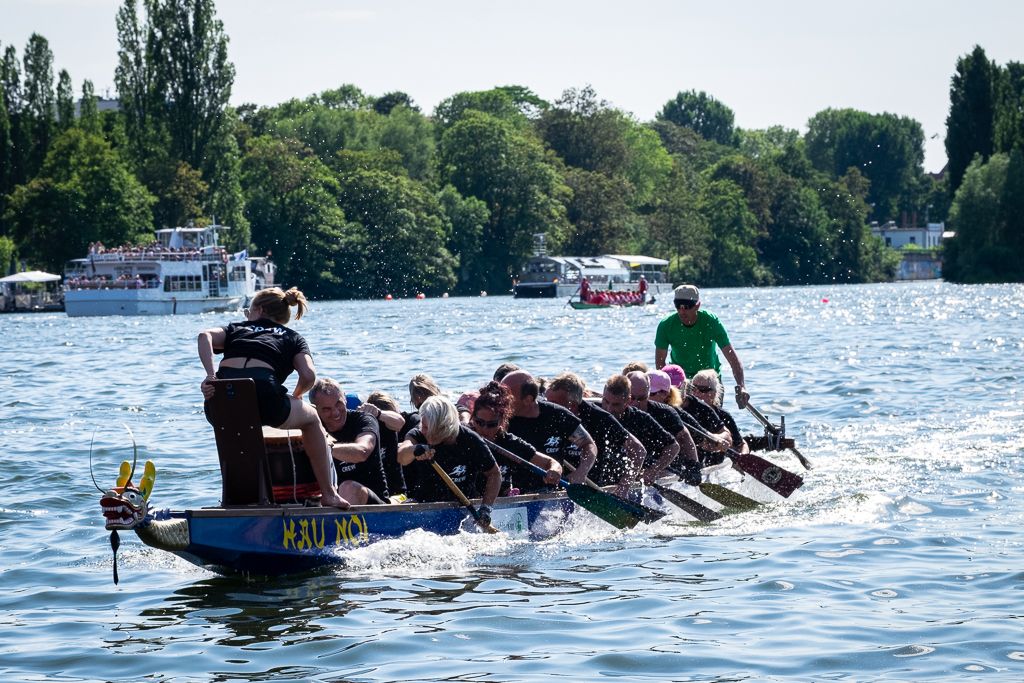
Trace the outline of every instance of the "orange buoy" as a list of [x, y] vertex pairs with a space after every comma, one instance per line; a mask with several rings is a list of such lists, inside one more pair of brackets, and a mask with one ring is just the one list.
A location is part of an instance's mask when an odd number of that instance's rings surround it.
[[424, 299], [426, 298], [424, 293], [421, 292], [416, 294], [416, 299]]
[[384, 300], [389, 301], [391, 301], [393, 298], [391, 294], [389, 292], [384, 298]]

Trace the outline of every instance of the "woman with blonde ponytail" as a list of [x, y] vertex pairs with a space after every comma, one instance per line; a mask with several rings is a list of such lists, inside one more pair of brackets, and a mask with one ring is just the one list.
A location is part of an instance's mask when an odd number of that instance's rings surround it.
[[[216, 379], [252, 378], [255, 382], [260, 420], [262, 424], [284, 429], [301, 429], [303, 436], [303, 443], [321, 489], [323, 505], [347, 509], [349, 503], [339, 495], [332, 481], [333, 466], [316, 409], [300, 397], [314, 385], [316, 374], [309, 348], [304, 338], [286, 325], [291, 320], [291, 307], [296, 309], [296, 319], [300, 319], [307, 309], [307, 300], [301, 291], [294, 287], [286, 291], [274, 286], [258, 292], [245, 312], [246, 321], [201, 331], [198, 337], [198, 355], [207, 374], [200, 387], [207, 402], [214, 396], [214, 388], [209, 381]], [[294, 370], [298, 375], [298, 381], [290, 395], [283, 382]], [[214, 353], [224, 353], [218, 371], [214, 372]]]

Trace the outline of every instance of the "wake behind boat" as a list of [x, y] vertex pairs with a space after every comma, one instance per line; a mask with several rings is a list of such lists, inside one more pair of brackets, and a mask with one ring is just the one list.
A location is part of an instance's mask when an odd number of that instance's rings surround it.
[[121, 247], [108, 251], [101, 246], [91, 248], [89, 256], [70, 261], [65, 268], [65, 310], [69, 316], [140, 315], [186, 314], [237, 310], [261, 288], [273, 284], [274, 266], [267, 258], [250, 258], [247, 252], [230, 253], [218, 243], [218, 232], [229, 228], [215, 224], [201, 228], [183, 227], [156, 230], [156, 241], [145, 247]]

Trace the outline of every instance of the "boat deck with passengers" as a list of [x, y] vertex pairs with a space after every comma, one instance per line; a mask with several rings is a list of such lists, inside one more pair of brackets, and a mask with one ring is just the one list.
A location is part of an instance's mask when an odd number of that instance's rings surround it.
[[264, 257], [248, 257], [248, 251], [230, 253], [218, 243], [218, 233], [230, 229], [225, 226], [211, 225], [204, 227], [177, 227], [157, 230], [153, 244], [145, 247], [121, 247], [110, 250], [94, 247], [88, 256], [70, 261], [65, 268], [65, 310], [69, 316], [154, 315], [203, 313], [240, 309], [259, 289], [273, 284], [274, 264]]

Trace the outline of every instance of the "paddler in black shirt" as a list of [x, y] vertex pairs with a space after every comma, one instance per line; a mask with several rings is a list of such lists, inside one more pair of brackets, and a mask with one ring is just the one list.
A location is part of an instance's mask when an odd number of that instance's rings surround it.
[[[290, 307], [297, 307], [296, 319], [300, 319], [308, 306], [303, 293], [294, 287], [285, 292], [276, 286], [258, 292], [245, 312], [247, 321], [204, 330], [197, 335], [198, 354], [207, 375], [201, 385], [203, 396], [208, 401], [214, 397], [215, 389], [209, 382], [215, 379], [251, 378], [255, 381], [260, 424], [283, 429], [301, 429], [307, 455], [321, 490], [323, 505], [345, 509], [351, 506], [337, 491], [332, 483], [332, 465], [326, 442], [316, 410], [300, 398], [314, 383], [316, 375], [308, 345], [302, 336], [284, 325], [290, 321]], [[298, 373], [298, 381], [290, 396], [283, 382], [293, 371]], [[215, 374], [213, 357], [215, 352], [225, 354]]]
[[[647, 456], [643, 464], [643, 481], [649, 485], [662, 476], [675, 459], [679, 452], [679, 445], [673, 435], [660, 426], [653, 416], [638, 408], [629, 405], [631, 390], [630, 382], [624, 375], [612, 375], [606, 383], [602, 395], [602, 408], [615, 417], [646, 449]], [[699, 483], [699, 467], [696, 475]]]
[[[650, 401], [661, 402], [674, 407], [687, 427], [694, 426], [712, 436], [707, 437], [695, 430], [689, 430], [696, 446], [701, 464], [705, 466], [717, 464], [724, 460], [724, 453], [732, 444], [732, 438], [728, 428], [714, 409], [706, 403], [688, 393], [682, 393], [676, 405], [667, 400], [672, 394], [672, 380], [669, 374], [660, 370], [654, 370], [647, 373], [650, 384]], [[686, 388], [684, 372], [682, 387]]]
[[565, 372], [552, 379], [545, 392], [546, 399], [569, 410], [581, 420], [582, 424], [595, 441], [597, 448], [597, 461], [589, 477], [601, 486], [617, 484], [623, 494], [638, 477], [648, 453], [643, 444], [612, 415], [602, 408], [584, 400], [586, 385], [580, 377], [570, 372]]
[[[481, 437], [460, 422], [456, 406], [443, 396], [430, 396], [419, 406], [420, 426], [410, 430], [398, 449], [398, 462], [412, 474], [407, 479], [411, 499], [421, 502], [450, 501], [456, 498], [430, 464], [432, 459], [440, 466], [467, 497], [482, 497], [482, 505], [478, 508], [481, 518], [481, 525], [489, 525], [491, 510], [501, 485], [501, 473], [488, 447]], [[476, 483], [481, 480], [486, 482], [481, 492]]]
[[[318, 415], [331, 440], [329, 445], [339, 482], [339, 493], [352, 504], [383, 504], [388, 498], [389, 494], [382, 456], [379, 424], [376, 418], [364, 412], [347, 410], [346, 397], [340, 385], [331, 378], [318, 378], [309, 393], [309, 400], [316, 407]], [[371, 407], [379, 415], [381, 411]]]
[[650, 384], [646, 372], [635, 371], [628, 374], [630, 389], [629, 404], [650, 414], [660, 426], [674, 436], [680, 447], [679, 461], [675, 466], [686, 473], [687, 484], [695, 481], [700, 484], [700, 466], [695, 444], [678, 411], [672, 406], [650, 400]]
[[512, 396], [513, 416], [507, 430], [528, 442], [539, 452], [553, 458], [564, 465], [569, 457], [575, 455], [569, 446], [574, 444], [579, 454], [579, 466], [565, 478], [571, 483], [583, 483], [597, 459], [597, 447], [592, 437], [582, 425], [580, 419], [564, 408], [544, 400], [538, 400], [539, 385], [527, 371], [518, 370], [508, 374], [500, 382], [509, 389]]

